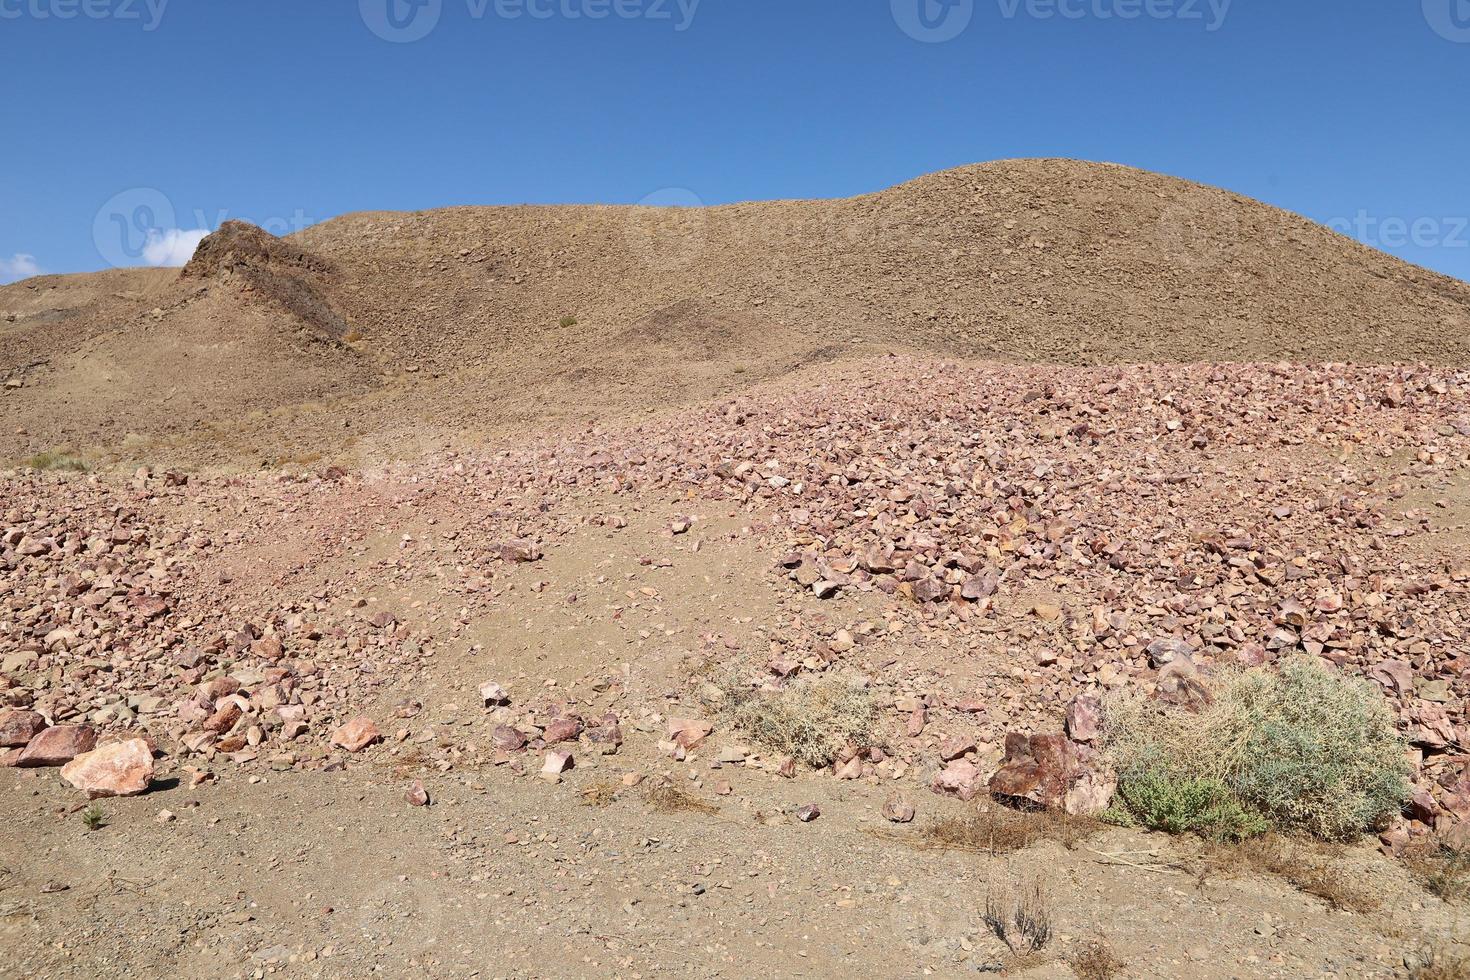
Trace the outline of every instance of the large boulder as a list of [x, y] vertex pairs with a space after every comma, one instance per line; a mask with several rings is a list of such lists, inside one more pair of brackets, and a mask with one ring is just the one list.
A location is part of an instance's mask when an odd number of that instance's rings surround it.
[[94, 748], [96, 744], [96, 733], [92, 728], [85, 726], [62, 725], [46, 729], [35, 736], [22, 751], [15, 764], [22, 768], [33, 768], [62, 766]]
[[1085, 746], [1079, 746], [1060, 733], [1031, 736], [1013, 732], [1006, 736], [1004, 763], [989, 780], [990, 793], [1003, 801], [1034, 807], [1062, 810], [1070, 814], [1091, 815], [1106, 809], [1116, 788], [1116, 779], [1107, 771], [1094, 751]]
[[146, 791], [151, 784], [154, 771], [153, 755], [146, 741], [142, 738], [107, 744], [80, 755], [62, 767], [61, 776], [75, 787], [84, 791], [90, 799], [139, 795]]

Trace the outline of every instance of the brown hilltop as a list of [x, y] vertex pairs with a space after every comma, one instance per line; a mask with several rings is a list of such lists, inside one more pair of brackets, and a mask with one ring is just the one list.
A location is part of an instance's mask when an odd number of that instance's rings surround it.
[[465, 207], [417, 213], [363, 213], [336, 218], [284, 240], [234, 222], [208, 238], [183, 273], [137, 270], [35, 280], [0, 288], [0, 375], [25, 383], [5, 396], [8, 416], [20, 420], [4, 432], [6, 457], [69, 444], [89, 454], [169, 458], [219, 462], [334, 453], [371, 431], [362, 451], [410, 453], [434, 432], [615, 417], [700, 399], [791, 373], [811, 363], [888, 350], [1012, 360], [1097, 364], [1143, 361], [1426, 361], [1459, 364], [1470, 360], [1470, 286], [1393, 259], [1294, 215], [1225, 191], [1115, 165], [1030, 159], [965, 167], [850, 200], [749, 203], [698, 209], [587, 206]]

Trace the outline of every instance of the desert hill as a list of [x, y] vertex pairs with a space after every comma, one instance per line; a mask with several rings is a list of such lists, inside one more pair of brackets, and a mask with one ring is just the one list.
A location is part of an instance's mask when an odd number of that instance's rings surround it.
[[1374, 251], [1307, 220], [1235, 194], [1117, 165], [1025, 159], [960, 168], [859, 198], [674, 209], [593, 206], [464, 207], [416, 213], [362, 213], [336, 218], [282, 241], [246, 224], [228, 223], [207, 240], [183, 273], [143, 269], [39, 279], [0, 288], [0, 376], [22, 387], [7, 390], [4, 457], [69, 445], [90, 456], [249, 463], [343, 451], [401, 454], [441, 432], [610, 418], [711, 397], [823, 362], [882, 351], [1081, 364], [1203, 360], [1463, 363], [1470, 359], [1470, 286]]

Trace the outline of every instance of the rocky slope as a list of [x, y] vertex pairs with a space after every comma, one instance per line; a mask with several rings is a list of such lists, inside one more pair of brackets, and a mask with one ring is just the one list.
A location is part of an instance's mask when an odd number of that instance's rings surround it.
[[0, 288], [0, 373], [7, 382], [3, 456], [16, 458], [65, 445], [98, 460], [240, 464], [335, 456], [349, 461], [411, 454], [445, 435], [617, 419], [728, 393], [820, 363], [884, 351], [1083, 364], [1153, 361], [1316, 361], [1464, 363], [1470, 356], [1470, 286], [1396, 261], [1298, 217], [1226, 192], [1119, 166], [1030, 159], [966, 167], [851, 200], [751, 203], [712, 208], [506, 207], [345, 215], [280, 242], [254, 228], [229, 223], [207, 241], [184, 273], [117, 272], [75, 280], [50, 278]]

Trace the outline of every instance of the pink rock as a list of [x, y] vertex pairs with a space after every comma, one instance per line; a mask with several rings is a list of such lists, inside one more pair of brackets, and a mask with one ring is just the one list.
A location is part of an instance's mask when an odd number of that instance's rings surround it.
[[127, 741], [107, 744], [80, 755], [62, 767], [60, 776], [92, 798], [133, 796], [145, 792], [150, 786], [154, 771], [153, 755], [144, 739], [132, 739]]
[[851, 780], [860, 778], [862, 774], [862, 761], [860, 757], [855, 756], [836, 767], [835, 772], [836, 778], [843, 780]]
[[1076, 752], [1071, 742], [1062, 734], [1027, 736], [1014, 732], [1006, 735], [1004, 764], [989, 780], [989, 789], [993, 795], [1024, 800], [1050, 808], [1060, 808], [1077, 771]]
[[405, 799], [411, 806], [418, 807], [426, 807], [430, 801], [425, 787], [421, 780], [414, 780], [405, 795]]
[[44, 719], [38, 712], [16, 709], [6, 709], [0, 712], [0, 747], [7, 748], [24, 747], [47, 726]]
[[94, 730], [87, 726], [62, 725], [47, 729], [36, 735], [22, 751], [15, 765], [26, 768], [62, 766], [84, 753], [91, 751], [96, 746], [96, 735]]
[[931, 787], [935, 792], [956, 797], [963, 801], [970, 801], [980, 794], [984, 786], [984, 779], [980, 770], [970, 762], [961, 760], [950, 763], [933, 777]]
[[670, 739], [683, 748], [687, 750], [695, 748], [703, 742], [712, 732], [713, 726], [706, 722], [690, 719], [671, 718], [668, 722], [668, 731]]
[[498, 706], [508, 704], [510, 700], [509, 695], [501, 685], [495, 682], [485, 682], [479, 686], [479, 693], [483, 703], [487, 707]]
[[977, 745], [974, 739], [966, 736], [953, 736], [942, 740], [939, 751], [941, 759], [947, 762], [953, 761], [977, 750]]
[[543, 556], [540, 548], [532, 542], [521, 540], [513, 540], [495, 545], [493, 549], [502, 561], [509, 563], [527, 563], [539, 560]]
[[559, 782], [562, 774], [574, 768], [575, 763], [573, 754], [569, 752], [549, 752], [546, 757], [539, 776], [551, 782]]
[[583, 721], [574, 715], [555, 719], [548, 724], [543, 734], [543, 740], [546, 744], [551, 745], [574, 740], [580, 737], [585, 727]]
[[821, 815], [821, 809], [814, 803], [809, 803], [798, 808], [795, 815], [800, 822], [808, 823], [818, 819]]
[[374, 722], [366, 716], [361, 716], [347, 722], [335, 730], [331, 737], [332, 743], [351, 753], [357, 753], [380, 740], [382, 736]]
[[1101, 736], [1101, 724], [1102, 706], [1097, 698], [1086, 695], [1078, 695], [1069, 705], [1066, 717], [1066, 731], [1075, 742], [1093, 743]]
[[915, 807], [901, 795], [896, 795], [886, 800], [881, 809], [881, 814], [885, 820], [896, 823], [911, 823], [915, 816]]
[[519, 751], [525, 747], [527, 740], [524, 734], [511, 726], [501, 725], [496, 727], [492, 733], [492, 742], [498, 750], [508, 752]]

